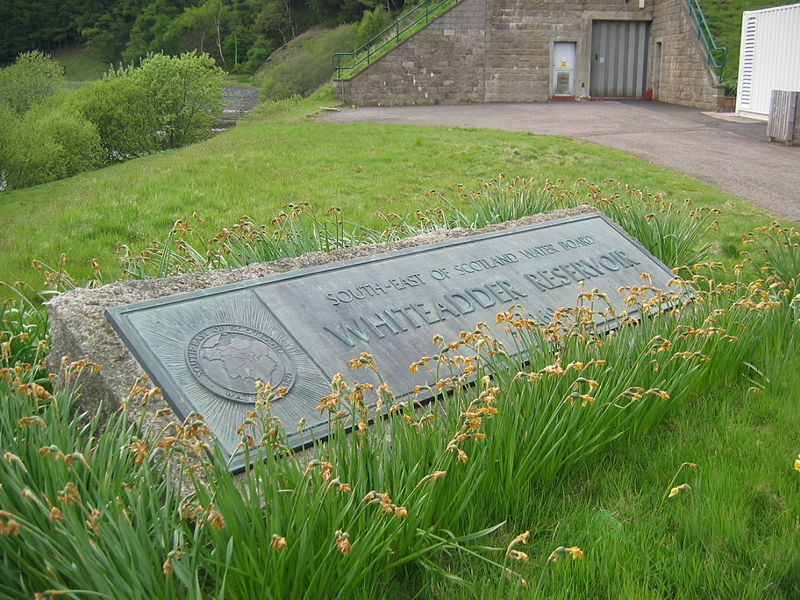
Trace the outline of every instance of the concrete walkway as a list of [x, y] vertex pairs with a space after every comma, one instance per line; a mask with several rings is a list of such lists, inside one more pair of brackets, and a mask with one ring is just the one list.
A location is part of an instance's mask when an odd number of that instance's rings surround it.
[[800, 147], [768, 142], [765, 123], [728, 114], [705, 113], [695, 109], [655, 102], [626, 101], [622, 102], [565, 102], [518, 104], [477, 104], [345, 109], [320, 115], [319, 120], [330, 122], [355, 122], [364, 121], [399, 124], [478, 127], [564, 136], [626, 151], [658, 165], [671, 169], [748, 200], [778, 216], [800, 223]]

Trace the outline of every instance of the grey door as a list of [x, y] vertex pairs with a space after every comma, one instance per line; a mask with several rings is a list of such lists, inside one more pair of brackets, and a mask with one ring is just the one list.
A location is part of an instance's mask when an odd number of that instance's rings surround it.
[[642, 21], [594, 21], [592, 25], [592, 64], [590, 80], [590, 95], [594, 97], [643, 97], [645, 90], [649, 23]]

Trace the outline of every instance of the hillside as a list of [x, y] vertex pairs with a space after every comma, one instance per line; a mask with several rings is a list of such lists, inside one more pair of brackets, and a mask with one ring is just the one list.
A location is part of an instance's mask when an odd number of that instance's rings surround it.
[[718, 46], [727, 47], [729, 51], [727, 65], [723, 74], [723, 79], [735, 85], [738, 76], [739, 58], [739, 49], [741, 36], [742, 12], [746, 10], [754, 10], [789, 4], [792, 2], [786, 1], [752, 0], [699, 0]]
[[330, 79], [334, 71], [331, 56], [336, 52], [352, 49], [355, 43], [355, 33], [357, 26], [353, 24], [344, 24], [334, 28], [316, 27], [296, 37], [274, 52], [270, 56], [255, 74], [253, 78], [261, 84], [263, 100], [280, 100], [295, 95], [306, 96]]

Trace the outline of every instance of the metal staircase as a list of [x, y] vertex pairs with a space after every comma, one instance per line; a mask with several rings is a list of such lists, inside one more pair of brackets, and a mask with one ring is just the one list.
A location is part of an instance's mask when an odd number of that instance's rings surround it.
[[698, 36], [706, 49], [708, 65], [714, 69], [717, 74], [718, 81], [722, 82], [722, 72], [727, 62], [728, 52], [727, 48], [717, 46], [699, 2], [699, 0], [687, 0], [690, 14], [694, 20], [698, 30]]
[[348, 79], [379, 58], [443, 13], [461, 0], [425, 0], [404, 13], [382, 31], [364, 44], [352, 52], [341, 52], [333, 55], [333, 63], [336, 79]]

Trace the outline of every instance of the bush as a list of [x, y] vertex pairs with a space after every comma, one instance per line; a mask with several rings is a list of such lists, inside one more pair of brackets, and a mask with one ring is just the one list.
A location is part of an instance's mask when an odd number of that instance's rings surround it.
[[365, 11], [356, 33], [356, 39], [355, 43], [357, 47], [361, 47], [385, 29], [392, 21], [390, 14], [383, 5], [377, 5], [373, 11]]
[[165, 149], [173, 148], [209, 137], [214, 119], [222, 110], [222, 72], [208, 55], [194, 52], [175, 57], [158, 54], [147, 56], [139, 68], [123, 67], [111, 71], [104, 79], [72, 92], [65, 92], [30, 109], [31, 102], [25, 102], [28, 112], [20, 118], [16, 106], [7, 101], [0, 103], [0, 168], [8, 188], [25, 187], [61, 178], [111, 162], [120, 161]]
[[140, 68], [117, 70], [116, 76], [129, 77], [158, 112], [157, 123], [160, 149], [174, 148], [209, 137], [214, 119], [221, 113], [223, 106], [222, 86], [224, 75], [223, 71], [215, 66], [215, 61], [207, 54], [199, 54], [194, 50], [176, 57], [162, 54], [151, 54], [141, 61]]
[[159, 147], [157, 107], [150, 102], [143, 89], [130, 78], [124, 77], [96, 81], [70, 94], [66, 102], [97, 127], [104, 153], [106, 162], [119, 162], [156, 151]]
[[67, 177], [95, 167], [102, 163], [103, 153], [97, 128], [77, 113], [66, 108], [43, 106], [30, 111], [15, 123], [15, 127], [6, 132], [2, 150], [0, 154], [0, 168], [8, 188], [12, 189], [26, 187]]
[[50, 56], [39, 51], [31, 51], [20, 54], [13, 65], [0, 69], [0, 104], [6, 104], [20, 114], [27, 112], [32, 106], [43, 101], [61, 87], [63, 83], [63, 67]]

